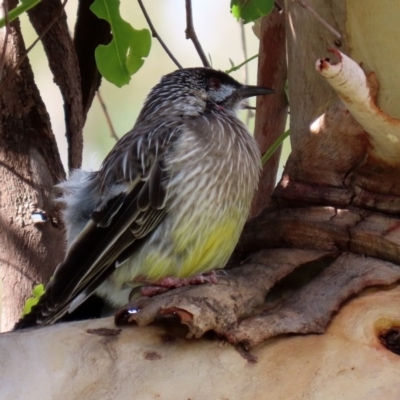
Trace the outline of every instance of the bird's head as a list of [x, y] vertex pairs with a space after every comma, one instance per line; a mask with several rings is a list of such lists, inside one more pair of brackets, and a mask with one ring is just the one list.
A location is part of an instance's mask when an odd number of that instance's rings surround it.
[[163, 77], [160, 82], [151, 91], [142, 110], [140, 117], [141, 119], [151, 117], [155, 114], [168, 116], [187, 117], [194, 117], [202, 114], [208, 111], [236, 111], [244, 99], [254, 96], [274, 93], [272, 89], [256, 86], [242, 85], [226, 73], [208, 68], [187, 68], [175, 71]]

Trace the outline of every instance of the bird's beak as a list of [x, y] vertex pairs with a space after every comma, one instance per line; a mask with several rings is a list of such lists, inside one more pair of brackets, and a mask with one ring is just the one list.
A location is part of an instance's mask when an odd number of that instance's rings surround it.
[[274, 94], [275, 92], [273, 89], [259, 86], [253, 86], [245, 85], [238, 89], [237, 90], [237, 91], [242, 99], [243, 99], [255, 96], [271, 94]]

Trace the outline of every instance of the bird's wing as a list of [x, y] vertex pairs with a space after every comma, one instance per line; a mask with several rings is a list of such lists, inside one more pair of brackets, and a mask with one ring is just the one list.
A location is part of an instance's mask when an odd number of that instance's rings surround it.
[[[103, 165], [102, 172], [113, 167], [113, 171], [104, 174], [104, 179], [108, 181], [103, 185], [105, 194], [99, 203], [85, 227], [70, 246], [63, 262], [59, 265], [38, 304], [32, 308], [31, 313], [23, 317], [16, 325], [14, 329], [19, 329], [40, 324], [45, 325], [53, 323], [68, 311], [72, 302], [81, 303], [114, 271], [117, 266], [132, 255], [140, 246], [142, 241], [155, 229], [165, 216], [166, 186], [169, 177], [164, 165], [165, 151], [179, 133], [178, 129], [165, 132], [162, 145], [154, 144], [152, 152], [142, 145], [140, 152], [130, 143], [131, 148], [124, 149], [132, 155], [129, 166], [119, 165], [127, 160], [126, 152], [120, 152], [115, 148]], [[124, 144], [123, 139], [116, 146], [122, 149]], [[113, 190], [109, 189], [114, 181]], [[147, 150], [149, 154], [142, 154]]]

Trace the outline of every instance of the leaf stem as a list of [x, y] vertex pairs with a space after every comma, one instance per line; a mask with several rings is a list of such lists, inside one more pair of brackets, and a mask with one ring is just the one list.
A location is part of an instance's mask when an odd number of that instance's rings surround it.
[[271, 157], [283, 142], [289, 135], [290, 137], [290, 129], [288, 129], [288, 130], [280, 135], [276, 140], [268, 149], [262, 157], [261, 161], [263, 166]]
[[229, 74], [239, 69], [246, 64], [254, 59], [258, 57], [258, 54], [255, 55], [246, 60], [240, 64], [236, 66], [234, 66], [230, 69], [225, 71], [225, 73]]

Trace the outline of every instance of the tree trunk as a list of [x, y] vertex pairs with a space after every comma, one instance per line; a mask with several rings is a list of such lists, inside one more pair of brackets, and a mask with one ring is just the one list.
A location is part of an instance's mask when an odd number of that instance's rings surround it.
[[[259, 36], [260, 40], [258, 70], [258, 84], [262, 86], [270, 87], [275, 90], [275, 96], [261, 96], [257, 98], [257, 108], [264, 111], [256, 113], [255, 128], [254, 135], [260, 147], [261, 152], [263, 155], [279, 136], [284, 132], [287, 118], [288, 108], [288, 101], [284, 89], [287, 78], [286, 51], [285, 18], [284, 14], [274, 9], [268, 17], [261, 20]], [[261, 211], [270, 205], [270, 198], [276, 183], [276, 178], [278, 170], [281, 149], [279, 148], [271, 158], [267, 161], [263, 167], [257, 192], [253, 200], [251, 214], [253, 216], [259, 215]]]
[[[2, 60], [2, 81], [0, 101], [0, 251], [1, 274], [3, 283], [3, 296], [1, 322], [2, 331], [9, 330], [21, 314], [27, 295], [36, 284], [48, 281], [55, 267], [63, 259], [64, 243], [62, 228], [59, 224], [57, 211], [52, 203], [53, 187], [59, 180], [65, 178], [54, 136], [51, 129], [49, 118], [36, 86], [31, 68], [27, 59], [18, 21], [11, 24], [7, 38], [7, 47]], [[16, 5], [17, 1], [8, 3], [9, 9]], [[3, 31], [1, 40], [4, 44], [5, 35]]]
[[0, 398], [6, 400], [76, 400], [126, 400], [130, 399], [193, 400], [227, 399], [232, 400], [276, 399], [349, 400], [395, 400], [399, 399], [398, 378], [400, 357], [383, 349], [375, 333], [399, 318], [400, 288], [384, 291], [371, 291], [348, 303], [333, 320], [326, 333], [322, 335], [288, 336], [273, 339], [244, 357], [234, 347], [222, 342], [208, 339], [189, 340], [184, 337], [185, 331], [167, 323], [146, 327], [129, 327], [121, 330], [116, 329], [112, 319], [105, 319], [64, 324], [22, 333], [7, 333], [0, 336]]

